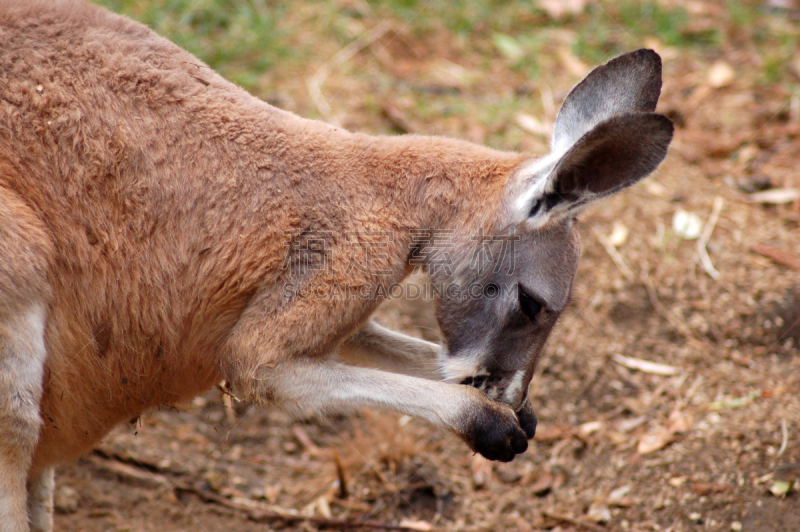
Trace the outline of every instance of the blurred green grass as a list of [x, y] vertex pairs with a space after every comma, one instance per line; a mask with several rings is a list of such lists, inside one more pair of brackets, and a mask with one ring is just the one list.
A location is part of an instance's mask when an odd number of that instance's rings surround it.
[[[778, 9], [768, 9], [765, 2], [749, 0], [674, 3], [663, 0], [587, 1], [579, 13], [553, 13], [553, 2], [486, 0], [352, 0], [279, 2], [270, 0], [99, 0], [102, 5], [142, 22], [199, 57], [220, 73], [260, 97], [308, 117], [318, 118], [322, 115], [309, 96], [306, 82], [337, 52], [383, 22], [392, 27], [384, 37], [332, 71], [321, 91], [345, 126], [387, 132], [410, 130], [461, 136], [510, 149], [538, 148], [520, 128], [510, 126], [520, 111], [552, 121], [554, 111], [546, 98], [557, 100], [589, 68], [625, 51], [645, 46], [683, 51], [707, 63], [742, 51], [757, 55], [758, 70], [748, 73], [759, 86], [786, 83], [800, 40], [797, 21]], [[403, 124], [384, 118], [387, 113], [408, 117]]]
[[280, 61], [291, 57], [286, 45], [285, 27], [280, 23], [285, 16], [286, 6], [277, 3], [272, 5], [257, 1], [221, 0], [170, 0], [164, 1], [110, 0], [99, 2], [115, 12], [129, 16], [149, 26], [157, 32], [199, 57], [228, 78], [246, 87], [253, 88], [255, 81], [260, 74], [278, 65]]

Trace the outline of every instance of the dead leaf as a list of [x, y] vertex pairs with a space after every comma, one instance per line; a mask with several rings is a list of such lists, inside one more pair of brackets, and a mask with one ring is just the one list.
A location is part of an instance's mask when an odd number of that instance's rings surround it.
[[595, 421], [584, 423], [578, 427], [578, 431], [580, 435], [585, 437], [590, 435], [602, 429], [604, 425], [604, 421]]
[[687, 432], [691, 427], [693, 420], [690, 414], [677, 410], [673, 410], [670, 414], [667, 423], [668, 430], [674, 433], [680, 433]]
[[654, 452], [663, 448], [670, 444], [674, 439], [674, 433], [665, 427], [660, 427], [653, 432], [643, 435], [640, 439], [637, 448], [637, 452], [640, 454], [646, 454]]
[[686, 477], [673, 477], [668, 480], [669, 484], [674, 487], [678, 487], [682, 485], [687, 481]]
[[633, 500], [627, 495], [631, 490], [631, 485], [625, 485], [611, 491], [606, 501], [609, 506], [622, 507], [628, 507], [633, 505]]
[[662, 57], [662, 60], [666, 62], [674, 59], [678, 57], [680, 52], [676, 48], [667, 46], [658, 38], [654, 36], [648, 36], [643, 40], [644, 47], [652, 49]]
[[691, 491], [697, 494], [702, 496], [716, 493], [720, 493], [724, 492], [731, 491], [732, 487], [722, 484], [714, 483], [696, 482], [692, 482], [689, 486]]
[[794, 485], [794, 481], [776, 481], [770, 486], [769, 490], [772, 495], [783, 498], [793, 489]]
[[621, 420], [616, 423], [616, 428], [621, 432], [625, 433], [629, 432], [638, 427], [644, 424], [648, 420], [648, 416], [639, 416], [634, 418], [626, 419]]

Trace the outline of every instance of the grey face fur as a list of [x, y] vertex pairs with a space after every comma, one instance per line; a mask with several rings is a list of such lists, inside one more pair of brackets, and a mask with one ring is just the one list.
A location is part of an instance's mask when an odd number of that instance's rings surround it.
[[541, 228], [532, 228], [521, 222], [508, 233], [519, 240], [502, 239], [492, 243], [491, 256], [501, 259], [469, 279], [469, 284], [477, 289], [458, 292], [465, 297], [442, 299], [437, 310], [437, 317], [446, 338], [448, 360], [443, 363], [448, 380], [472, 385], [484, 391], [491, 398], [508, 404], [517, 409], [521, 407], [540, 352], [559, 316], [568, 303], [580, 253], [579, 236], [570, 217], [557, 223]]
[[593, 71], [570, 92], [555, 122], [551, 153], [522, 167], [509, 183], [506, 194], [506, 220], [501, 220], [499, 235], [514, 235], [513, 253], [501, 254], [502, 238], [493, 241], [494, 257], [504, 257], [483, 272], [473, 267], [439, 280], [445, 284], [483, 287], [483, 292], [460, 290], [455, 298], [447, 294], [440, 300], [436, 314], [448, 348], [440, 360], [445, 379], [481, 388], [490, 398], [509, 404], [520, 412], [525, 405], [526, 394], [538, 357], [549, 334], [568, 302], [580, 255], [580, 245], [574, 217], [585, 205], [630, 186], [652, 172], [665, 157], [673, 130], [670, 120], [654, 112], [661, 88], [661, 64], [659, 56], [650, 50], [639, 50], [618, 57]]

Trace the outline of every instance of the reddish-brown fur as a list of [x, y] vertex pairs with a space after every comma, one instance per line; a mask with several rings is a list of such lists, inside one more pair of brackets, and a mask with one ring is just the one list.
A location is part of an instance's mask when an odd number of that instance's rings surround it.
[[[77, 457], [119, 422], [136, 417], [145, 409], [190, 398], [224, 378], [244, 398], [323, 413], [370, 405], [418, 416], [458, 434], [472, 449], [493, 460], [509, 461], [526, 449], [537, 423], [526, 393], [542, 346], [567, 304], [581, 251], [573, 217], [583, 206], [633, 184], [654, 170], [665, 156], [673, 133], [670, 120], [654, 112], [661, 88], [661, 59], [649, 49], [625, 53], [594, 70], [569, 93], [556, 120], [551, 153], [539, 160], [455, 140], [418, 136], [384, 137], [355, 134], [270, 107], [217, 75], [201, 62], [139, 24], [78, 1], [18, 3], [0, 0], [0, 532], [52, 529], [53, 465]], [[399, 283], [428, 249], [415, 238], [420, 230], [449, 232], [448, 267], [434, 271], [429, 254], [423, 260], [435, 285], [448, 291], [436, 299], [442, 346], [400, 334], [367, 320], [382, 299], [374, 289]], [[487, 246], [494, 256], [491, 269], [472, 261]], [[316, 293], [317, 288], [351, 291], [343, 297]], [[516, 250], [501, 254], [508, 242], [518, 242]]]
[[[5, 249], [0, 257], [0, 275], [31, 271], [16, 296], [22, 303], [34, 294], [48, 298], [47, 361], [41, 435], [29, 475], [84, 452], [117, 423], [156, 405], [173, 403], [202, 392], [228, 374], [247, 375], [284, 357], [321, 355], [362, 324], [377, 303], [330, 302], [325, 316], [307, 317], [312, 300], [285, 307], [280, 288], [287, 230], [332, 230], [334, 247], [347, 231], [394, 231], [387, 263], [397, 281], [404, 276], [410, 228], [456, 226], [472, 231], [491, 230], [507, 179], [523, 158], [454, 140], [424, 137], [368, 137], [300, 118], [259, 101], [223, 79], [192, 56], [138, 24], [90, 5], [68, 2], [55, 6], [38, 2], [0, 8], [0, 214], [9, 211], [22, 228], [1, 228], [19, 234], [19, 249]], [[365, 280], [351, 277], [337, 282], [356, 285]], [[241, 355], [234, 359], [223, 358], [232, 351]]]

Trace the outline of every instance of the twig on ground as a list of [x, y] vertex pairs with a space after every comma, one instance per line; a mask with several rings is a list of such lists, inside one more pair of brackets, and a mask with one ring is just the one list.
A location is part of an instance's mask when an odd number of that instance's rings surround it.
[[786, 449], [788, 444], [788, 430], [786, 420], [782, 418], [781, 422], [782, 440], [781, 445], [775, 457], [780, 457]]
[[631, 280], [635, 278], [633, 271], [624, 259], [605, 235], [593, 228], [592, 231], [595, 235], [610, 257], [626, 279]]
[[666, 376], [675, 375], [681, 373], [681, 369], [674, 366], [663, 364], [641, 359], [615, 354], [611, 358], [617, 363], [629, 369], [651, 374]]
[[96, 467], [120, 477], [135, 481], [151, 488], [165, 488], [169, 489], [173, 486], [165, 476], [151, 471], [143, 467], [123, 462], [118, 460], [114, 457], [96, 453], [85, 458]]
[[168, 462], [157, 463], [140, 459], [134, 457], [124, 456], [109, 449], [101, 447], [97, 447], [92, 452], [93, 455], [108, 461], [114, 461], [132, 466], [138, 469], [154, 473], [168, 473], [174, 475], [186, 475], [188, 472], [184, 469], [175, 467], [175, 464]]
[[312, 524], [319, 528], [332, 528], [344, 530], [370, 529], [415, 532], [415, 528], [369, 520], [365, 521], [306, 516], [292, 510], [264, 504], [249, 499], [239, 498], [229, 499], [206, 490], [197, 488], [189, 482], [173, 482], [163, 475], [150, 471], [147, 467], [136, 462], [127, 463], [119, 460], [116, 456], [103, 453], [96, 453], [89, 458], [93, 464], [102, 469], [128, 479], [144, 482], [155, 487], [172, 489], [177, 495], [181, 493], [194, 495], [203, 502], [215, 504], [244, 513], [248, 519], [258, 522], [279, 521], [289, 524], [304, 522]]
[[333, 458], [336, 466], [338, 485], [337, 497], [340, 499], [344, 499], [348, 498], [349, 494], [348, 484], [345, 470], [338, 452], [334, 450], [333, 453]]
[[287, 510], [274, 508], [266, 509], [254, 501], [230, 499], [187, 485], [183, 484], [175, 486], [175, 491], [194, 495], [204, 502], [216, 504], [245, 513], [249, 519], [257, 522], [280, 521], [290, 524], [304, 522], [312, 524], [319, 528], [331, 528], [347, 530], [366, 529], [414, 532], [415, 528], [373, 521], [364, 521], [317, 517], [300, 515]]
[[722, 198], [717, 196], [714, 201], [711, 214], [697, 243], [698, 251], [700, 258], [701, 265], [709, 276], [716, 280], [720, 278], [720, 273], [715, 269], [708, 255], [707, 245], [720, 215], [724, 202]]

